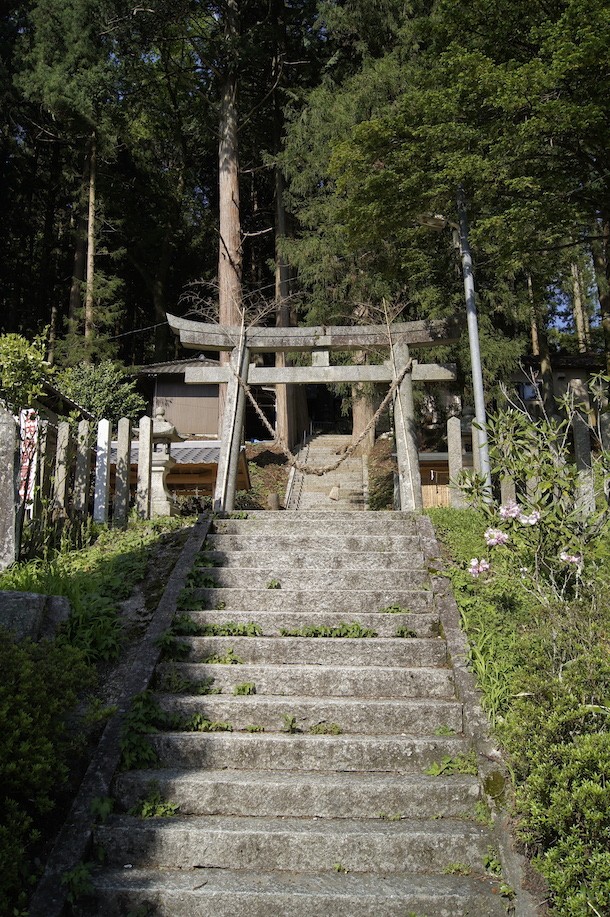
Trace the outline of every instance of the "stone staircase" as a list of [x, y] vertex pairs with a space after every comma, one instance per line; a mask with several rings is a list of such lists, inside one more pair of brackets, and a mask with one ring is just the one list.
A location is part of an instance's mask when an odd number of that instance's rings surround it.
[[[119, 773], [114, 788], [118, 812], [96, 828], [95, 840], [105, 852], [105, 864], [94, 873], [95, 904], [87, 914], [190, 917], [494, 917], [508, 913], [500, 878], [487, 870], [496, 843], [476, 766], [472, 743], [464, 727], [464, 706], [456, 695], [456, 676], [439, 623], [440, 601], [428, 569], [431, 539], [420, 518], [399, 513], [275, 513], [216, 520], [194, 570], [190, 617], [201, 628], [216, 624], [231, 632], [255, 623], [250, 636], [230, 634], [180, 637], [189, 654], [182, 662], [161, 661], [156, 671], [156, 701], [167, 716], [192, 725], [187, 731], [167, 727], [148, 738], [158, 760], [153, 767]], [[124, 813], [151, 795], [179, 807], [173, 817], [145, 818]], [[316, 633], [315, 628], [342, 629], [369, 636], [289, 636], [286, 632]], [[192, 687], [203, 683], [221, 693], [197, 694]]]
[[[328, 472], [321, 476], [296, 473], [287, 509], [303, 511], [350, 511], [365, 510], [368, 498], [368, 473], [366, 456], [350, 456], [344, 460], [336, 470]], [[300, 461], [316, 467], [326, 467], [333, 464], [351, 443], [352, 439], [349, 435], [328, 434], [315, 436], [304, 445], [299, 454]]]

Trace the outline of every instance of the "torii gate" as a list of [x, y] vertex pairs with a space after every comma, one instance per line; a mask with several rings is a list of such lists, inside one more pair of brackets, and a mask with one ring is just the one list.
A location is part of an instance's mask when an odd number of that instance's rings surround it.
[[[458, 340], [460, 327], [455, 320], [417, 321], [388, 325], [295, 327], [228, 327], [180, 318], [167, 313], [169, 326], [187, 349], [231, 352], [230, 365], [193, 367], [186, 370], [185, 383], [228, 384], [222, 423], [221, 444], [213, 506], [216, 511], [233, 510], [246, 397], [241, 381], [249, 385], [320, 384], [369, 382], [391, 382], [402, 377], [394, 396], [394, 425], [402, 510], [418, 511], [423, 508], [412, 390], [412, 381], [456, 381], [455, 364], [421, 364], [410, 360], [409, 345], [420, 347], [448, 344]], [[293, 367], [260, 367], [250, 364], [251, 353], [311, 352], [313, 365]], [[330, 366], [329, 351], [362, 351], [388, 349], [391, 357], [379, 366], [358, 364]]]

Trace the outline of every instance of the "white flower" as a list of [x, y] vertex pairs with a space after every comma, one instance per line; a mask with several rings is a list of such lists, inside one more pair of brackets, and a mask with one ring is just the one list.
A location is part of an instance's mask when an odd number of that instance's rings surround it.
[[540, 521], [541, 515], [540, 511], [534, 509], [529, 516], [522, 513], [517, 517], [519, 522], [523, 525], [529, 525], [531, 526], [536, 525]]
[[500, 506], [499, 510], [499, 514], [502, 519], [516, 518], [520, 515], [521, 511], [519, 505], [515, 501], [511, 499], [504, 505]]

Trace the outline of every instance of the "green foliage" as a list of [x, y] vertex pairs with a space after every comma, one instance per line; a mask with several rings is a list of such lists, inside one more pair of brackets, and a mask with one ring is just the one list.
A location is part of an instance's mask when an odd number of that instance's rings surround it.
[[[584, 917], [595, 910], [604, 914], [610, 900], [610, 874], [607, 851], [610, 814], [606, 799], [606, 785], [610, 768], [610, 668], [606, 644], [610, 620], [609, 535], [604, 527], [587, 548], [588, 574], [577, 601], [559, 601], [552, 587], [544, 605], [521, 577], [494, 576], [474, 578], [462, 569], [450, 571], [463, 620], [472, 648], [472, 661], [485, 703], [509, 756], [515, 783], [519, 833], [547, 880], [553, 896], [553, 911], [563, 917]], [[460, 534], [470, 527], [459, 514], [444, 512], [444, 531], [449, 531], [453, 520], [457, 523], [451, 536], [452, 552], [461, 563], [481, 548], [473, 542], [460, 552]], [[473, 513], [471, 524], [482, 533], [486, 521]], [[504, 895], [515, 894], [507, 885]]]
[[219, 623], [208, 623], [200, 625], [199, 636], [225, 636], [248, 637], [256, 637], [261, 636], [263, 632], [261, 626], [253, 622], [239, 622], [228, 621]]
[[395, 636], [401, 638], [415, 638], [418, 636], [414, 630], [403, 625], [398, 627], [396, 631]]
[[437, 736], [442, 736], [455, 735], [455, 730], [454, 728], [444, 725], [436, 728], [434, 734]]
[[268, 589], [281, 589], [281, 582], [276, 579], [272, 579], [267, 582], [266, 587]]
[[403, 607], [398, 604], [392, 604], [380, 609], [380, 613], [397, 614], [407, 614], [411, 613], [409, 608]]
[[68, 903], [73, 905], [79, 902], [83, 898], [92, 894], [94, 890], [92, 879], [92, 863], [79, 863], [70, 870], [65, 872], [61, 878], [61, 884], [64, 889]]
[[233, 727], [229, 722], [215, 721], [211, 721], [201, 713], [195, 712], [189, 719], [180, 721], [176, 723], [176, 727], [182, 731], [193, 732], [233, 732]]
[[97, 797], [93, 799], [90, 808], [91, 814], [97, 823], [105, 823], [110, 815], [113, 813], [115, 805], [115, 800], [110, 797]]
[[67, 783], [71, 764], [83, 749], [78, 732], [68, 727], [68, 716], [72, 716], [79, 697], [93, 683], [94, 674], [81, 651], [60, 641], [35, 644], [28, 642], [14, 643], [7, 633], [0, 630], [0, 729], [2, 736], [0, 749], [0, 913], [12, 913], [11, 907], [23, 901], [23, 892], [34, 872], [33, 859], [45, 820], [54, 809]]
[[239, 684], [235, 685], [232, 693], [237, 696], [243, 696], [252, 695], [256, 694], [256, 685], [252, 682], [246, 682]]
[[136, 381], [126, 381], [124, 373], [109, 360], [105, 360], [96, 364], [90, 363], [82, 363], [68, 368], [59, 373], [56, 378], [56, 386], [69, 398], [90, 412], [97, 419], [107, 419], [116, 424], [121, 417], [127, 417], [135, 421], [145, 413], [146, 401], [135, 391]]
[[249, 733], [261, 733], [265, 731], [264, 727], [259, 724], [250, 724], [245, 727], [245, 731]]
[[163, 715], [157, 703], [150, 692], [145, 691], [135, 697], [132, 702], [130, 710], [125, 716], [120, 736], [121, 760], [120, 767], [124, 770], [137, 769], [155, 766], [158, 760], [156, 753], [148, 741], [147, 737], [158, 732], [158, 724], [163, 721]]
[[280, 635], [287, 637], [326, 638], [372, 638], [378, 635], [373, 629], [363, 627], [359, 622], [346, 623], [342, 622], [337, 626], [312, 625], [294, 629], [280, 629]]
[[343, 731], [341, 727], [336, 723], [321, 722], [310, 726], [309, 732], [314, 735], [340, 735]]
[[18, 413], [20, 409], [32, 406], [33, 400], [42, 393], [43, 383], [50, 378], [50, 369], [45, 362], [45, 347], [43, 337], [37, 337], [31, 343], [19, 334], [10, 333], [0, 335], [0, 403], [12, 413]]
[[207, 695], [218, 694], [222, 692], [222, 688], [212, 688], [215, 678], [209, 677], [196, 681], [189, 678], [179, 669], [171, 665], [160, 673], [156, 672], [155, 683], [156, 690], [163, 692], [170, 693], [197, 695]]
[[282, 731], [288, 734], [294, 734], [301, 733], [303, 729], [299, 728], [296, 718], [293, 715], [285, 714], [283, 718], [284, 724]]
[[176, 816], [179, 810], [179, 805], [167, 800], [162, 797], [158, 783], [153, 780], [148, 786], [146, 796], [139, 800], [137, 804], [130, 809], [128, 815], [144, 818], [162, 818]]
[[446, 865], [443, 870], [443, 874], [448, 875], [469, 876], [472, 872], [472, 867], [467, 864], [457, 862]]
[[473, 751], [466, 754], [455, 756], [443, 756], [440, 762], [434, 762], [423, 771], [430, 776], [438, 776], [442, 775], [446, 776], [456, 774], [469, 774], [476, 775], [478, 771], [476, 756], [475, 752]]

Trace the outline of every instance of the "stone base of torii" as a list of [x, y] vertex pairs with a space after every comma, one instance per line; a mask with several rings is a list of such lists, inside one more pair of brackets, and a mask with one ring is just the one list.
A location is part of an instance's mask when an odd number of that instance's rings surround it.
[[[422, 499], [412, 386], [413, 381], [438, 382], [455, 381], [456, 375], [454, 364], [420, 364], [410, 358], [409, 346], [425, 347], [444, 345], [455, 341], [459, 335], [459, 324], [453, 321], [419, 321], [393, 324], [388, 326], [328, 326], [305, 328], [228, 327], [189, 320], [167, 314], [169, 325], [187, 349], [231, 352], [230, 363], [216, 367], [205, 366], [188, 369], [184, 379], [189, 384], [227, 384], [222, 422], [221, 445], [213, 506], [216, 511], [231, 511], [234, 506], [238, 461], [241, 446], [246, 398], [245, 385], [321, 384], [368, 382], [392, 384], [394, 380], [401, 379], [394, 395], [394, 426], [400, 490], [400, 509], [407, 511], [421, 511]], [[261, 367], [249, 364], [252, 353], [309, 352], [312, 356], [312, 366], [284, 367]], [[386, 349], [390, 358], [380, 365], [330, 365], [330, 351], [378, 351]]]

